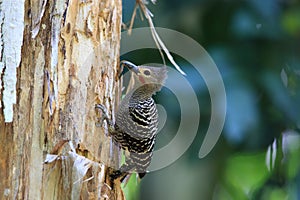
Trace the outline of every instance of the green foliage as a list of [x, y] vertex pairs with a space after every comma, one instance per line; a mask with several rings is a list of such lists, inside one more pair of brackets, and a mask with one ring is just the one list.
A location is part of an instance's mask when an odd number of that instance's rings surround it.
[[296, 8], [294, 8], [287, 10], [284, 14], [282, 18], [282, 23], [283, 27], [290, 35], [295, 36], [300, 33], [300, 10], [297, 6]]
[[129, 179], [128, 182], [123, 184], [122, 187], [125, 194], [126, 199], [129, 200], [139, 200], [139, 190], [140, 185], [139, 181], [134, 173]]
[[283, 137], [286, 141], [286, 142], [283, 147], [284, 148], [285, 156], [284, 154], [283, 164], [285, 167], [285, 175], [287, 178], [287, 180], [292, 181], [296, 179], [300, 172], [300, 164], [299, 160], [300, 156], [300, 136], [298, 133], [292, 132], [292, 134], [287, 134], [283, 135]]
[[[265, 184], [267, 180], [270, 175], [265, 164], [265, 153], [258, 153], [254, 154], [244, 154], [234, 155], [228, 159], [224, 170], [223, 185], [226, 189], [226, 193], [230, 194], [231, 199], [253, 199], [255, 192], [261, 188]], [[219, 194], [220, 199], [222, 199], [223, 194]]]
[[274, 188], [268, 187], [263, 195], [261, 199], [264, 200], [287, 200], [291, 199], [290, 196], [286, 190], [279, 188]]

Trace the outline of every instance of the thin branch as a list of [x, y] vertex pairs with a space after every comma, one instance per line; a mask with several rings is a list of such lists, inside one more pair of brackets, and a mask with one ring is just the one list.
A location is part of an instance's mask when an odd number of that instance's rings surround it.
[[131, 35], [132, 30], [134, 22], [135, 17], [136, 15], [136, 11], [138, 7], [138, 4], [135, 4], [135, 5], [131, 19], [130, 24], [128, 31], [128, 34]]
[[[146, 6], [146, 4], [149, 2], [142, 0], [136, 0], [136, 4], [133, 12], [128, 33], [131, 34], [133, 25], [134, 23], [134, 19], [136, 15], [136, 11], [139, 6], [140, 8], [148, 22], [151, 32], [153, 39], [161, 55], [164, 65], [166, 64], [165, 61], [164, 55], [162, 51], [163, 50], [167, 56], [168, 59], [182, 75], [186, 75], [185, 73], [175, 61], [168, 49], [163, 42], [157, 32], [155, 28], [154, 24], [152, 20], [153, 15], [150, 11]], [[155, 0], [151, 0], [152, 4], [153, 3], [157, 2]]]

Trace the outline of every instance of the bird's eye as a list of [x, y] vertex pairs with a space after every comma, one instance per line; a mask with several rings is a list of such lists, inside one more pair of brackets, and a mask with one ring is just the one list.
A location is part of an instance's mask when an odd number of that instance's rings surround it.
[[149, 76], [151, 74], [149, 70], [145, 70], [143, 73], [145, 74], [143, 75]]

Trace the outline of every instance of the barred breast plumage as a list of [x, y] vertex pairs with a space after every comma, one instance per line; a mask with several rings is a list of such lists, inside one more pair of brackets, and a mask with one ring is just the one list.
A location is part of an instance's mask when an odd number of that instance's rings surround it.
[[145, 175], [147, 168], [150, 164], [158, 128], [158, 113], [155, 102], [152, 97], [153, 94], [160, 90], [167, 76], [167, 72], [166, 67], [137, 66], [127, 61], [122, 61], [121, 66], [126, 67], [134, 73], [134, 88], [126, 94], [120, 105], [116, 114], [116, 121], [110, 132], [114, 142], [127, 152], [125, 162], [120, 169], [111, 174], [112, 179], [121, 178], [123, 180], [129, 172], [136, 171], [141, 179]]

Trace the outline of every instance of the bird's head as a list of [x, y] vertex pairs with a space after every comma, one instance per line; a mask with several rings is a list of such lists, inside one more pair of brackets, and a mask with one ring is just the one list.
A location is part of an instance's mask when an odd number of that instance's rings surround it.
[[149, 85], [147, 84], [154, 85], [158, 85], [162, 86], [164, 83], [167, 77], [167, 69], [164, 65], [164, 67], [160, 67], [146, 66], [144, 65], [138, 66], [128, 61], [121, 61], [121, 67], [127, 67], [130, 71], [134, 72], [134, 76], [136, 83], [139, 83], [139, 85]]

